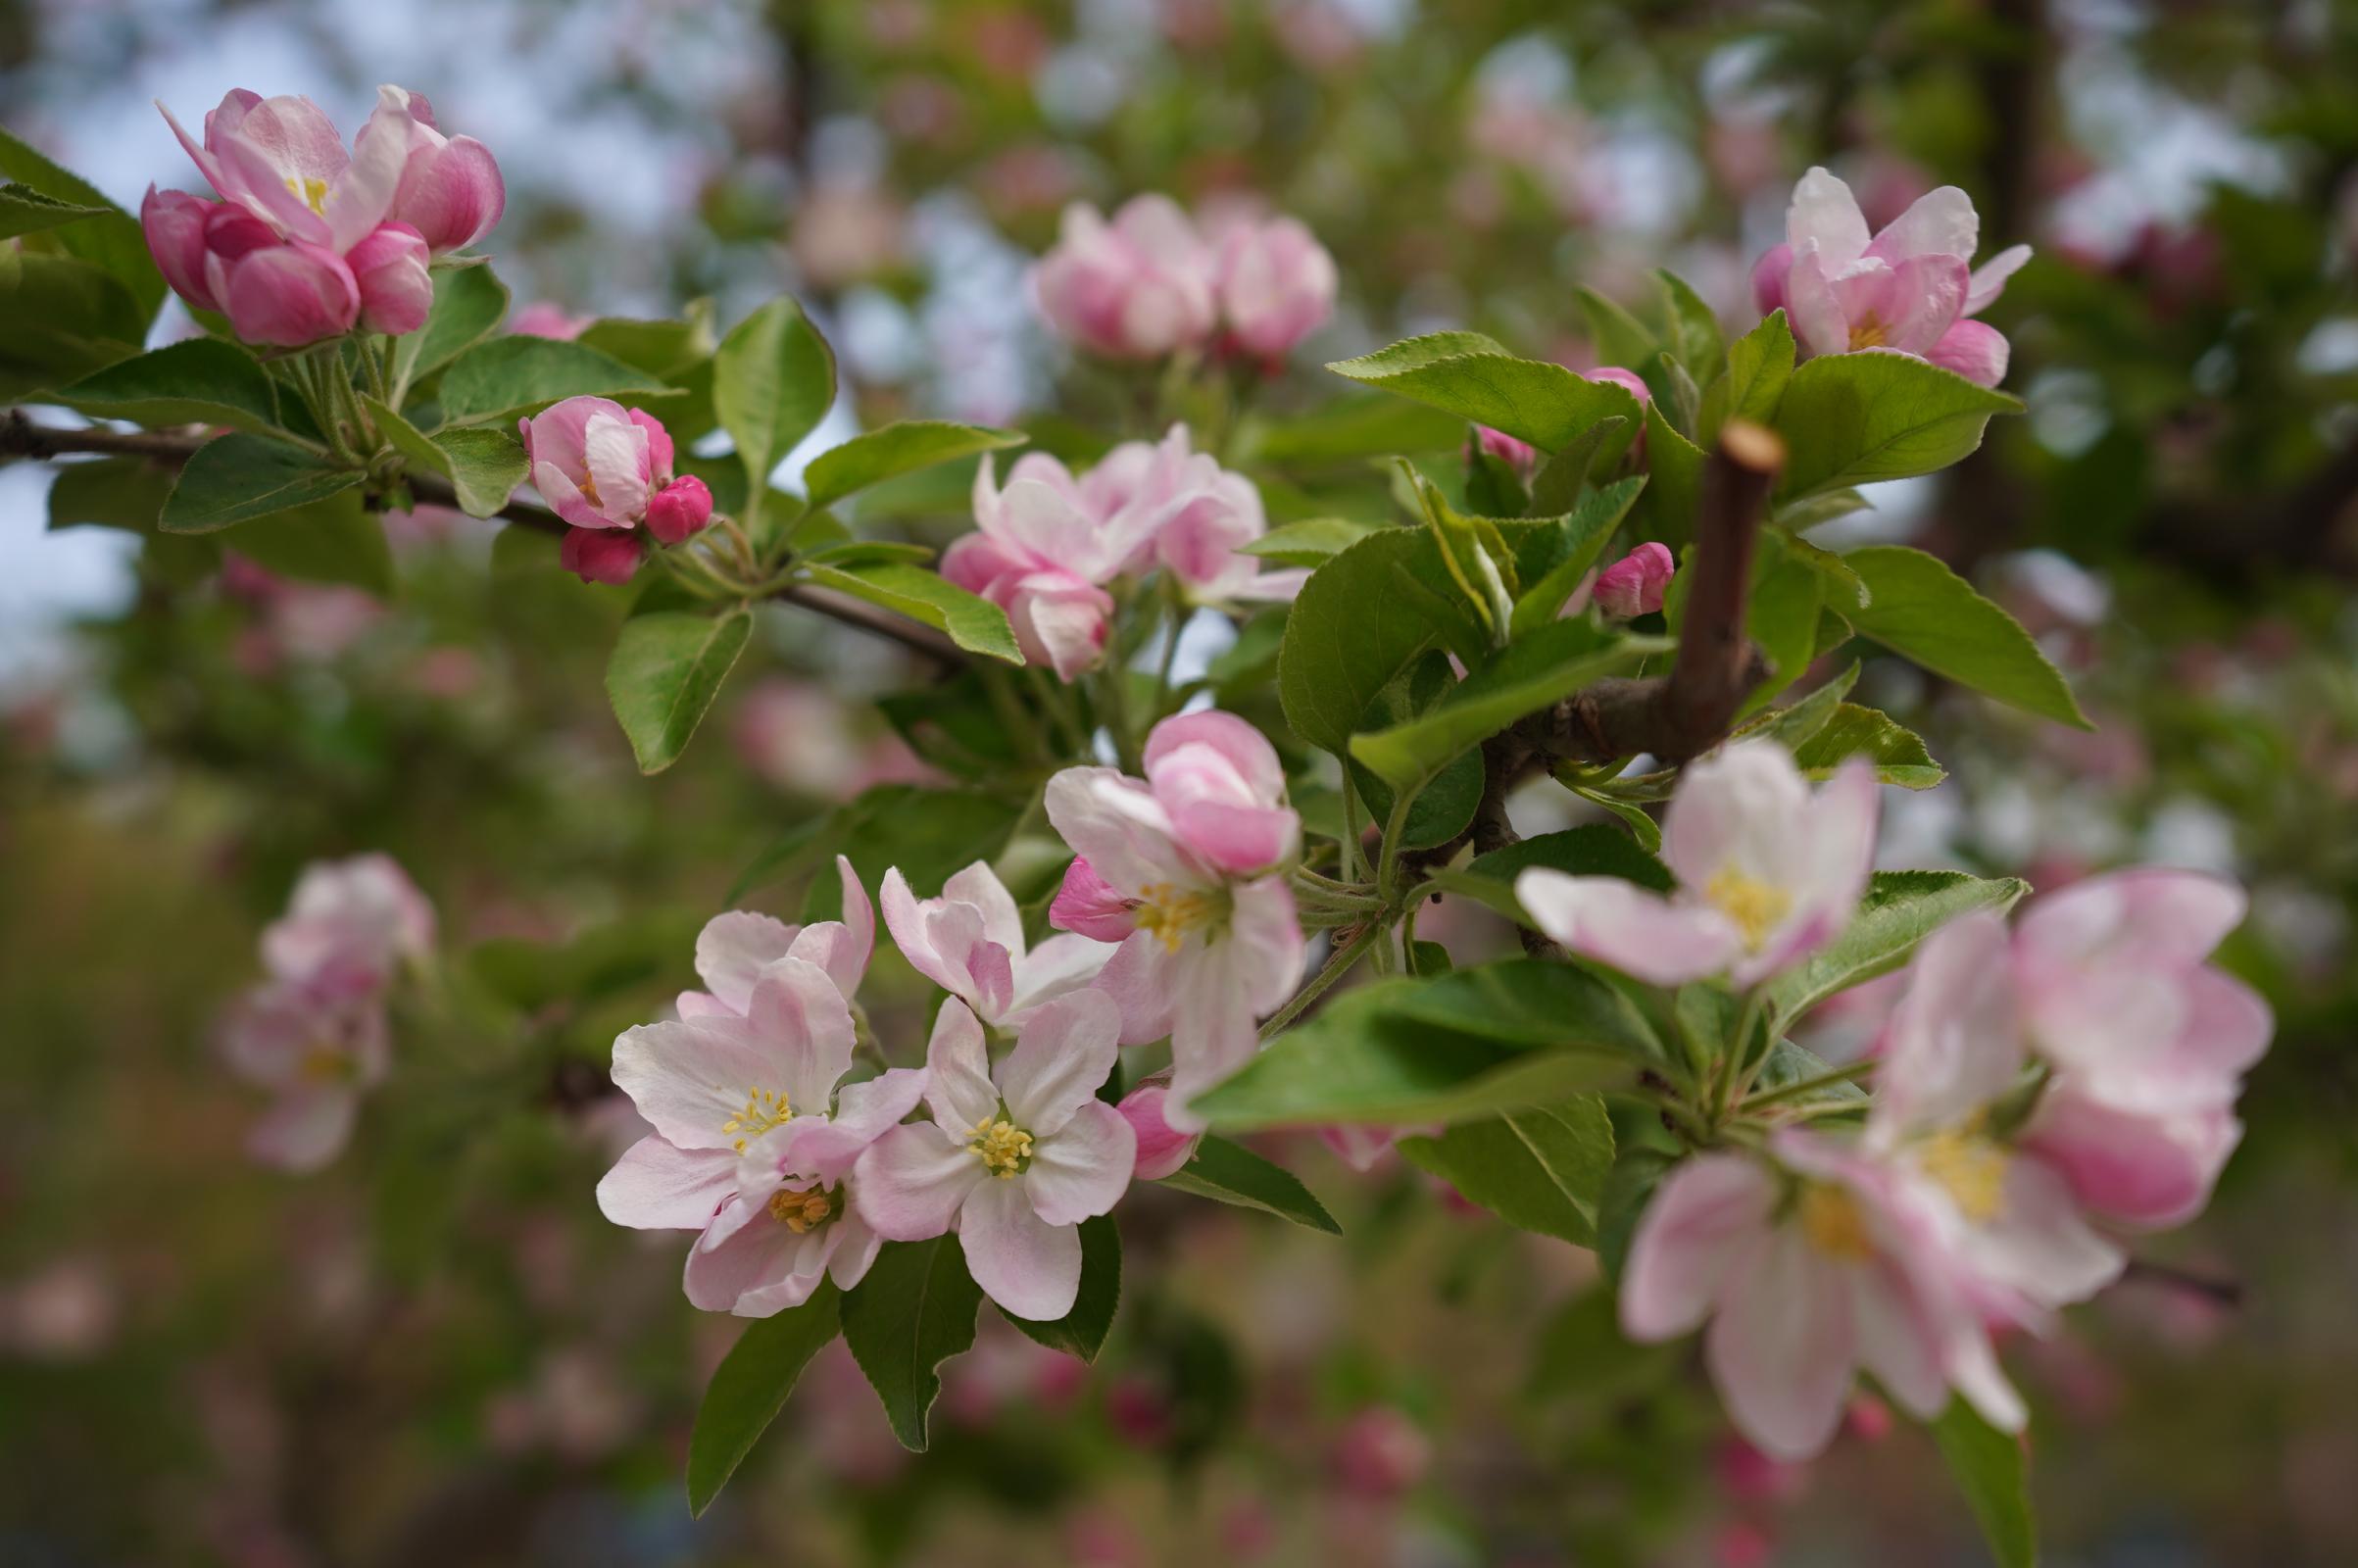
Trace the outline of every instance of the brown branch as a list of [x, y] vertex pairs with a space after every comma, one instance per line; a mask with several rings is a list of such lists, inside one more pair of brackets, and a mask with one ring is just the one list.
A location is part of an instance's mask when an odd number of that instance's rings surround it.
[[1600, 681], [1517, 728], [1514, 733], [1539, 756], [1555, 761], [1601, 762], [1646, 754], [1671, 764], [1687, 760], [1723, 740], [1742, 703], [1766, 675], [1764, 660], [1744, 629], [1757, 535], [1772, 485], [1785, 461], [1784, 444], [1773, 431], [1748, 421], [1730, 420], [1703, 473], [1683, 630], [1673, 666], [1668, 675]]
[[[175, 466], [183, 462], [210, 437], [165, 431], [122, 431], [96, 426], [71, 429], [35, 423], [20, 409], [12, 409], [0, 422], [0, 462], [18, 458], [43, 460], [74, 455], [137, 456]], [[920, 623], [909, 621], [848, 595], [809, 585], [795, 583], [769, 596], [878, 637], [891, 640], [950, 670], [964, 666], [966, 657], [946, 635]], [[494, 516], [543, 534], [562, 535], [567, 526], [553, 511], [518, 501], [505, 506]], [[403, 479], [418, 501], [457, 509], [456, 490], [438, 474], [412, 471]]]

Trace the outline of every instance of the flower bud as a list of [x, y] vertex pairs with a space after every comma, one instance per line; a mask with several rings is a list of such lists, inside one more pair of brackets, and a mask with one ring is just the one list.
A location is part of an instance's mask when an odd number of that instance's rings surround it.
[[141, 207], [140, 221], [151, 254], [170, 286], [193, 308], [218, 311], [220, 305], [205, 281], [205, 226], [211, 211], [221, 205], [178, 190], [160, 190], [151, 185]]
[[1108, 222], [1093, 208], [1077, 203], [1064, 213], [1058, 242], [1039, 263], [1032, 279], [1041, 311], [1059, 334], [1088, 351], [1110, 358], [1153, 359], [1201, 343], [1210, 334], [1216, 314], [1214, 259], [1186, 214], [1165, 196], [1142, 195], [1125, 204]]
[[[299, 348], [351, 331], [360, 315], [360, 292], [352, 271], [335, 253], [310, 243], [278, 241], [259, 220], [243, 213], [225, 221], [218, 217], [207, 224], [208, 279], [237, 337], [249, 344]], [[268, 244], [254, 244], [256, 228], [268, 237]]]
[[1600, 574], [1596, 584], [1593, 601], [1609, 618], [1625, 619], [1661, 611], [1667, 585], [1675, 573], [1676, 561], [1664, 544], [1646, 542]]
[[1288, 217], [1238, 224], [1224, 237], [1219, 256], [1218, 302], [1237, 346], [1265, 361], [1277, 361], [1327, 321], [1333, 311], [1338, 279], [1334, 260], [1302, 223]]
[[1191, 1159], [1203, 1135], [1182, 1133], [1171, 1128], [1162, 1114], [1168, 1095], [1168, 1083], [1150, 1080], [1130, 1092], [1116, 1106], [1136, 1134], [1137, 1151], [1134, 1179], [1156, 1182], [1174, 1173]]
[[712, 512], [712, 497], [705, 481], [693, 475], [685, 475], [675, 479], [656, 494], [648, 505], [646, 520], [651, 531], [663, 545], [677, 545], [707, 525]]
[[428, 268], [429, 252], [425, 242], [416, 229], [400, 221], [381, 223], [344, 257], [360, 291], [362, 323], [369, 330], [399, 336], [422, 327], [433, 303], [434, 287]]
[[1533, 446], [1522, 440], [1488, 426], [1478, 426], [1478, 449], [1505, 464], [1527, 481], [1539, 465], [1539, 454]]
[[626, 529], [572, 527], [567, 531], [561, 545], [561, 564], [586, 583], [625, 584], [638, 568], [644, 547], [641, 535]]

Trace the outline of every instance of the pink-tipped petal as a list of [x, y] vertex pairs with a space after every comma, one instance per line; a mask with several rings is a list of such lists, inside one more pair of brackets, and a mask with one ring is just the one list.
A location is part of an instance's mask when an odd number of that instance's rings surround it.
[[960, 1210], [959, 1237], [971, 1275], [982, 1291], [1010, 1315], [1036, 1321], [1054, 1321], [1069, 1314], [1077, 1298], [1082, 1266], [1082, 1250], [1077, 1225], [1052, 1225], [1034, 1209], [1022, 1177], [1010, 1180], [981, 1180]]
[[1776, 1190], [1768, 1170], [1756, 1160], [1738, 1154], [1707, 1154], [1687, 1160], [1662, 1181], [1644, 1212], [1632, 1237], [1619, 1301], [1622, 1328], [1634, 1341], [1650, 1342], [1675, 1338], [1695, 1329], [1709, 1315], [1733, 1267], [1753, 1239], [1765, 1232], [1775, 1205]]
[[1673, 986], [1724, 972], [1743, 951], [1742, 936], [1726, 918], [1707, 906], [1675, 903], [1651, 891], [1614, 877], [1572, 875], [1547, 868], [1531, 868], [1518, 876], [1515, 895], [1540, 930], [1569, 950], [1654, 985]]
[[732, 1150], [682, 1150], [654, 1135], [635, 1143], [598, 1184], [596, 1195], [601, 1211], [613, 1223], [638, 1229], [704, 1229], [736, 1188], [737, 1161]]
[[939, 1126], [918, 1123], [894, 1126], [859, 1156], [854, 1177], [854, 1200], [861, 1217], [885, 1240], [922, 1241], [948, 1232], [978, 1186], [1004, 1187], [1009, 1184], [987, 1180], [983, 1162], [961, 1143], [952, 1141]]
[[1040, 1139], [1056, 1134], [1083, 1106], [1094, 1103], [1097, 1090], [1106, 1081], [1117, 1058], [1121, 1017], [1117, 1004], [1101, 991], [1078, 991], [1035, 1008], [1027, 1017], [1017, 1044], [999, 1067], [998, 1092], [1013, 1121]]

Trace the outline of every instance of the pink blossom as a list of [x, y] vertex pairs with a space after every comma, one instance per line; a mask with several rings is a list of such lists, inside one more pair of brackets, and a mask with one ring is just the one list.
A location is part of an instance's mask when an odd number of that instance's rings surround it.
[[1119, 1010], [1101, 991], [1077, 991], [1034, 1008], [995, 1075], [989, 1069], [982, 1026], [961, 1001], [945, 1002], [928, 1047], [925, 1099], [934, 1120], [893, 1128], [860, 1156], [857, 1171], [860, 1206], [869, 1225], [887, 1239], [915, 1241], [957, 1230], [972, 1278], [1006, 1312], [1032, 1320], [1058, 1320], [1073, 1309], [1083, 1269], [1079, 1222], [1109, 1211], [1127, 1187], [1136, 1158], [1136, 1137], [1122, 1113], [1095, 1097], [1118, 1057]]
[[1686, 768], [1665, 817], [1664, 856], [1680, 886], [1667, 897], [1623, 879], [1532, 868], [1517, 877], [1516, 896], [1542, 931], [1573, 951], [1652, 984], [1673, 986], [1724, 972], [1746, 988], [1795, 963], [1840, 933], [1864, 890], [1874, 848], [1878, 808], [1875, 776], [1863, 763], [1847, 763], [1814, 795], [1785, 749], [1770, 740], [1739, 742]]
[[1650, 400], [1650, 389], [1643, 377], [1635, 371], [1620, 367], [1608, 366], [1594, 368], [1581, 372], [1584, 379], [1599, 384], [1617, 386], [1630, 393], [1642, 410]]
[[224, 1017], [218, 1039], [222, 1057], [234, 1074], [273, 1095], [273, 1106], [248, 1133], [247, 1148], [256, 1160], [289, 1172], [308, 1173], [329, 1164], [351, 1137], [363, 1093], [384, 1080], [390, 1055], [382, 998], [329, 981], [279, 980], [248, 992]]
[[1177, 1172], [1195, 1155], [1202, 1134], [1181, 1131], [1170, 1126], [1163, 1112], [1169, 1092], [1167, 1081], [1149, 1080], [1130, 1091], [1116, 1106], [1133, 1130], [1137, 1146], [1134, 1179], [1156, 1182]]
[[1204, 1125], [1188, 1106], [1194, 1096], [1229, 1075], [1259, 1049], [1253, 1021], [1279, 1007], [1301, 978], [1304, 947], [1284, 870], [1299, 849], [1300, 820], [1285, 803], [1285, 779], [1275, 751], [1258, 731], [1234, 715], [1209, 711], [1164, 719], [1148, 738], [1145, 781], [1103, 767], [1069, 767], [1051, 778], [1045, 801], [1050, 820], [1078, 856], [1051, 911], [1052, 921], [1106, 940], [1128, 926], [1097, 983], [1122, 1005], [1122, 1042], [1139, 1045], [1171, 1035], [1173, 1077], [1165, 1113], [1172, 1126], [1190, 1132]]
[[635, 532], [570, 526], [560, 542], [560, 565], [585, 582], [618, 585], [628, 582], [635, 573], [646, 551], [646, 540]]
[[1788, 216], [1788, 241], [1763, 256], [1752, 274], [1755, 301], [1763, 311], [1785, 308], [1804, 357], [1883, 348], [1934, 361], [1989, 386], [2003, 378], [2008, 353], [2004, 336], [1971, 318], [1997, 298], [2007, 278], [2030, 258], [2029, 246], [2011, 246], [1976, 271], [1969, 267], [1979, 239], [1979, 220], [1969, 196], [1952, 185], [1932, 190], [1874, 237], [1848, 186], [1823, 169], [1813, 167], [1796, 186]]
[[1661, 611], [1666, 589], [1677, 568], [1675, 559], [1663, 544], [1648, 541], [1600, 573], [1594, 588], [1594, 602], [1609, 618], [1625, 619]]
[[595, 320], [595, 317], [570, 315], [558, 305], [546, 302], [532, 302], [516, 311], [507, 324], [510, 334], [564, 340], [574, 340]]
[[1218, 247], [1218, 303], [1232, 340], [1246, 352], [1267, 362], [1280, 362], [1294, 347], [1325, 323], [1333, 313], [1338, 277], [1334, 260], [1302, 223], [1287, 216], [1257, 220], [1246, 220], [1229, 224]]
[[394, 196], [402, 181], [404, 150], [399, 137], [368, 133], [378, 128], [375, 118], [360, 139], [358, 159], [347, 153], [339, 132], [324, 113], [307, 97], [283, 96], [266, 99], [246, 89], [235, 89], [206, 116], [201, 145], [160, 103], [159, 107], [200, 172], [224, 200], [262, 219], [278, 237], [343, 255], [394, 215]]
[[[1211, 455], [1193, 452], [1191, 433], [1185, 424], [1175, 424], [1142, 468], [1134, 505], [1145, 503], [1154, 508], [1154, 559], [1173, 574], [1190, 603], [1208, 605], [1290, 601], [1308, 577], [1304, 569], [1265, 570], [1261, 562], [1242, 549], [1266, 533], [1266, 516], [1257, 487], [1245, 475], [1222, 468]], [[1117, 449], [1107, 462], [1119, 460], [1125, 449]]]
[[472, 244], [494, 227], [504, 213], [505, 182], [489, 150], [472, 137], [446, 138], [436, 126], [430, 106], [424, 96], [388, 85], [379, 87], [379, 106], [356, 140], [356, 160], [371, 157], [373, 137], [396, 139], [406, 153], [390, 215], [418, 230], [436, 255]]
[[430, 957], [435, 936], [435, 918], [431, 906], [395, 860], [383, 854], [366, 854], [338, 861], [316, 862], [306, 868], [297, 882], [286, 913], [263, 932], [262, 951], [266, 966], [275, 980], [347, 996], [373, 993], [387, 986], [401, 962], [421, 963]]
[[206, 280], [208, 251], [205, 239], [207, 218], [219, 204], [179, 190], [160, 190], [152, 184], [143, 199], [140, 216], [143, 232], [153, 259], [174, 292], [197, 309], [218, 311], [220, 307]]
[[1408, 1126], [1380, 1126], [1361, 1124], [1341, 1124], [1316, 1128], [1317, 1136], [1330, 1152], [1353, 1171], [1363, 1175], [1375, 1170], [1394, 1154], [1400, 1140], [1407, 1137], [1438, 1136], [1443, 1129], [1440, 1124]]
[[428, 268], [429, 253], [421, 235], [407, 223], [391, 222], [381, 224], [348, 253], [345, 259], [359, 290], [362, 326], [370, 331], [400, 336], [423, 326], [433, 301], [433, 283]]
[[1813, 1456], [1836, 1435], [1858, 1369], [1870, 1371], [1891, 1398], [1922, 1419], [1939, 1414], [1953, 1387], [1995, 1426], [2016, 1432], [2026, 1419], [2020, 1400], [2000, 1370], [1973, 1299], [1941, 1244], [1948, 1231], [1916, 1183], [1815, 1135], [1789, 1129], [1771, 1136], [1772, 1163], [1742, 1153], [1712, 1152], [1687, 1160], [1663, 1181], [1638, 1223], [1621, 1288], [1620, 1310], [1624, 1332], [1643, 1343], [1677, 1338], [1709, 1321], [1705, 1361], [1739, 1429], [1769, 1456], [1790, 1462]]
[[660, 420], [640, 410], [627, 410], [604, 398], [575, 395], [517, 422], [534, 485], [563, 519], [580, 529], [629, 529], [646, 519], [650, 500], [672, 479], [673, 442]]
[[1485, 425], [1476, 427], [1476, 437], [1479, 450], [1506, 464], [1527, 481], [1537, 469], [1541, 459], [1537, 449], [1520, 439]]
[[1061, 463], [1041, 454], [1027, 454], [1011, 466], [1005, 489], [998, 486], [993, 459], [987, 454], [977, 471], [971, 498], [978, 530], [953, 543], [940, 567], [948, 579], [992, 601], [1006, 611], [1027, 661], [1048, 665], [1066, 681], [1096, 664], [1102, 654], [1114, 602], [1100, 585], [1118, 575], [1133, 553], [1149, 542], [1157, 516], [1143, 507], [1106, 506], [1079, 484]]
[[1362, 1408], [1344, 1424], [1332, 1455], [1338, 1480], [1346, 1492], [1367, 1498], [1395, 1498], [1416, 1487], [1430, 1470], [1435, 1446], [1418, 1425], [1396, 1407], [1378, 1404]]
[[740, 963], [761, 948], [732, 926], [712, 947], [700, 940], [699, 966], [710, 984], [742, 997], [742, 1012], [719, 1006], [627, 1031], [614, 1042], [613, 1077], [655, 1130], [631, 1148], [598, 1185], [600, 1208], [615, 1223], [643, 1229], [696, 1229], [702, 1233], [687, 1258], [683, 1284], [690, 1301], [701, 1308], [761, 1318], [801, 1303], [827, 1277], [847, 1289], [863, 1277], [882, 1243], [862, 1215], [857, 1165], [864, 1150], [914, 1107], [927, 1087], [923, 1070], [898, 1069], [847, 1086], [856, 1030], [845, 993], [822, 966], [789, 952], [747, 975]]
[[1094, 207], [1077, 203], [1065, 208], [1057, 244], [1040, 260], [1031, 278], [1039, 307], [1056, 331], [1082, 349], [1111, 358], [1152, 359], [1203, 344], [1210, 335], [1215, 318], [1216, 260], [1184, 212], [1166, 196], [1141, 195], [1124, 204], [1108, 224]]
[[938, 898], [917, 900], [898, 867], [889, 868], [879, 889], [883, 916], [897, 946], [914, 968], [966, 1004], [986, 1025], [1015, 1027], [1034, 1006], [1093, 982], [1115, 948], [1083, 935], [1061, 934], [1029, 949], [1016, 904], [987, 862], [978, 860], [950, 877]]
[[704, 480], [694, 475], [681, 475], [656, 493], [648, 504], [647, 521], [650, 529], [664, 546], [679, 544], [708, 525], [712, 510], [712, 495]]
[[695, 968], [706, 989], [681, 993], [675, 1006], [681, 1018], [690, 1020], [722, 1015], [744, 1017], [756, 983], [769, 964], [789, 956], [814, 964], [829, 976], [847, 1001], [856, 993], [873, 951], [875, 910], [850, 860], [841, 855], [836, 858], [843, 918], [797, 926], [755, 911], [728, 911], [707, 922], [696, 943]]

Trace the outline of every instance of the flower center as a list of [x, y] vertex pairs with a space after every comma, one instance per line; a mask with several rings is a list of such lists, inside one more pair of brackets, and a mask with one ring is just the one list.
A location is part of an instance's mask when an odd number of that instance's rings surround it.
[[1849, 1192], [1833, 1184], [1809, 1183], [1801, 1189], [1796, 1209], [1805, 1239], [1820, 1252], [1835, 1259], [1856, 1262], [1872, 1258], [1876, 1250], [1858, 1203]]
[[1165, 882], [1142, 887], [1135, 912], [1138, 927], [1158, 938], [1168, 952], [1176, 953], [1189, 933], [1210, 924], [1217, 910], [1213, 895]]
[[722, 1134], [734, 1136], [734, 1149], [742, 1154], [750, 1142], [770, 1130], [789, 1121], [794, 1113], [787, 1095], [750, 1087], [744, 1107], [721, 1126]]
[[1849, 336], [1849, 347], [1852, 351], [1887, 346], [1888, 326], [1877, 317], [1871, 314], [1851, 325]]
[[1010, 1179], [1027, 1168], [1033, 1157], [1033, 1136], [1001, 1116], [987, 1116], [975, 1124], [967, 1149], [981, 1159], [987, 1171], [1001, 1179]]
[[1706, 899], [1737, 926], [1748, 951], [1757, 952], [1773, 929], [1786, 917], [1792, 907], [1792, 896], [1785, 890], [1729, 865], [1714, 874], [1704, 890]]
[[1920, 1148], [1919, 1162], [1922, 1169], [1950, 1196], [1963, 1215], [1974, 1224], [1985, 1224], [1998, 1217], [2004, 1208], [2004, 1185], [2008, 1163], [2007, 1152], [2000, 1145], [1970, 1130], [1947, 1130], [1927, 1139]]
[[781, 1190], [770, 1196], [766, 1207], [772, 1219], [787, 1226], [796, 1235], [806, 1234], [829, 1222], [839, 1211], [838, 1194], [816, 1190], [800, 1192]]
[[287, 189], [304, 201], [315, 214], [323, 216], [324, 203], [328, 188], [327, 182], [316, 176], [302, 176], [288, 175], [283, 179]]
[[311, 1047], [298, 1061], [297, 1076], [304, 1084], [326, 1085], [342, 1082], [351, 1074], [351, 1061], [348, 1055], [330, 1043], [322, 1041]]
[[585, 472], [577, 483], [577, 488], [585, 500], [594, 508], [602, 511], [605, 505], [599, 493], [594, 476]]

